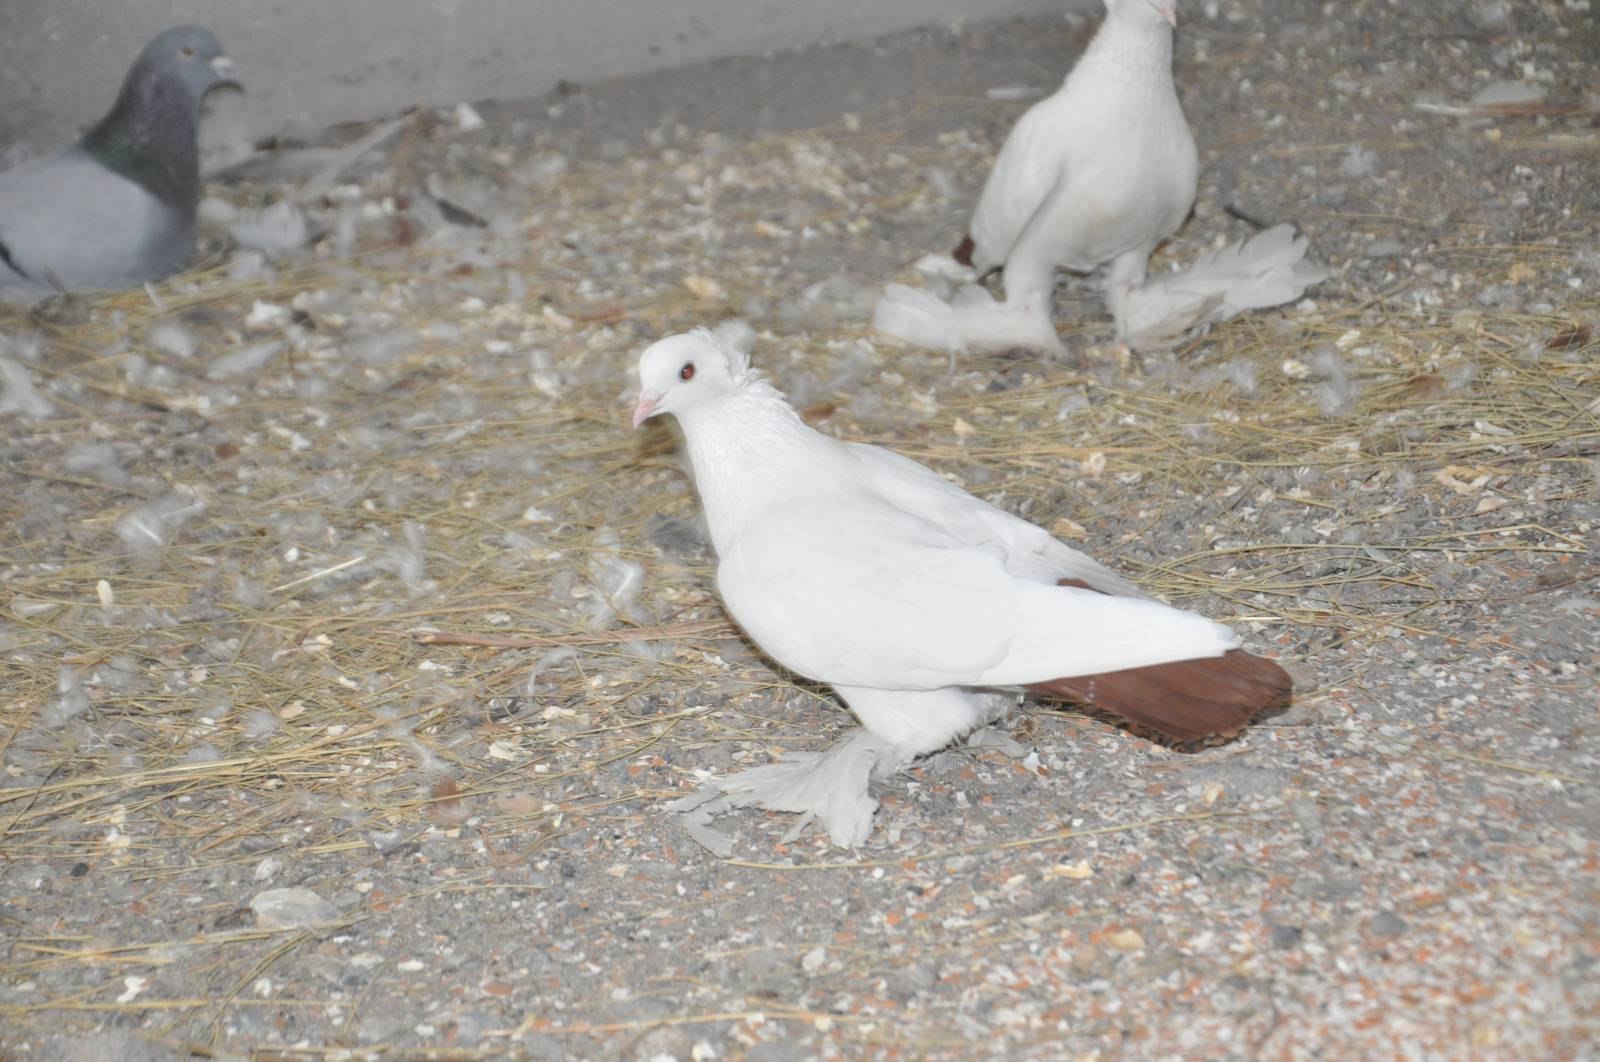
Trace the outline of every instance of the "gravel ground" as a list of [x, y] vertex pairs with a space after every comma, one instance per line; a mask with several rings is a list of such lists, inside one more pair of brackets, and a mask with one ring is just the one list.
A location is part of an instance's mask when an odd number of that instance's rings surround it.
[[[1011, 1057], [1592, 1057], [1600, 1018], [1600, 726], [1600, 549], [1600, 323], [1599, 31], [1588, 1], [1469, 5], [1223, 1], [1184, 11], [1176, 67], [1204, 166], [1195, 218], [1164, 253], [1174, 263], [1251, 231], [1235, 214], [1301, 223], [1334, 276], [1298, 306], [1241, 317], [1169, 356], [1128, 357], [1088, 284], [1063, 280], [1057, 308], [1070, 356], [1055, 364], [1028, 353], [948, 361], [873, 338], [865, 321], [885, 280], [925, 283], [908, 264], [955, 243], [997, 145], [1029, 98], [1055, 85], [1093, 24], [1060, 20], [989, 23], [572, 89], [552, 98], [331, 130], [323, 144], [292, 145], [211, 185], [204, 270], [144, 292], [0, 313], [4, 351], [39, 387], [32, 405], [10, 384], [2, 433], [0, 792], [0, 1055], [22, 1059], [221, 1057], [612, 1058]], [[1178, 602], [1233, 622], [1298, 676], [1298, 703], [1225, 745], [1176, 750], [1072, 709], [1021, 706], [989, 747], [946, 750], [884, 786], [877, 832], [856, 852], [756, 811], [723, 817], [734, 858], [704, 851], [661, 805], [709, 775], [834, 740], [849, 721], [824, 693], [776, 673], [730, 629], [710, 593], [710, 558], [669, 430], [625, 431], [635, 357], [652, 337], [731, 316], [759, 330], [756, 357], [823, 431], [891, 444], [1083, 546]], [[362, 157], [336, 150], [370, 133], [382, 143]]]

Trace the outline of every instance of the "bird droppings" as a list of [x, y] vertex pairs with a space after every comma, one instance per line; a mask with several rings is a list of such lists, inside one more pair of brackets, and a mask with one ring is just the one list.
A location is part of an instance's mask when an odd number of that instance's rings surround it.
[[[1054, 295], [1065, 354], [925, 355], [879, 341], [858, 314], [888, 279], [926, 285], [914, 262], [954, 247], [998, 144], [1027, 103], [987, 99], [992, 86], [1055, 84], [1090, 28], [1050, 19], [988, 23], [670, 73], [521, 104], [480, 104], [481, 129], [460, 129], [452, 107], [332, 132], [303, 149], [334, 152], [386, 134], [351, 160], [286, 146], [254, 173], [207, 189], [232, 208], [202, 225], [198, 269], [144, 291], [0, 311], [1, 348], [50, 408], [0, 415], [0, 802], [8, 920], [0, 951], [0, 1054], [17, 1057], [318, 1054], [476, 1058], [749, 1057], [1581, 1057], [1597, 1037], [1593, 979], [1600, 741], [1592, 721], [1600, 639], [1595, 343], [1600, 267], [1592, 114], [1553, 112], [1592, 93], [1593, 14], [1560, 5], [1483, 5], [1489, 36], [1441, 37], [1438, 7], [1355, 2], [1330, 20], [1319, 5], [1182, 4], [1176, 76], [1203, 158], [1196, 212], [1153, 269], [1250, 234], [1226, 209], [1303, 224], [1333, 276], [1293, 309], [1247, 313], [1171, 353], [1123, 356], [1093, 286], [1064, 278]], [[734, 318], [748, 322], [758, 361], [827, 434], [891, 446], [1115, 566], [1175, 603], [1228, 620], [1294, 670], [1303, 699], [1222, 746], [1176, 750], [1077, 711], [1024, 706], [996, 724], [1036, 758], [952, 747], [877, 789], [878, 829], [853, 855], [758, 811], [719, 818], [731, 859], [705, 853], [662, 806], [715, 777], [830, 745], [848, 724], [823, 690], [779, 675], [733, 632], [715, 601], [706, 533], [669, 429], [626, 430], [638, 353], [663, 334]], [[1542, 114], [1462, 118], [1416, 110], [1422, 95], [1463, 103], [1527, 63], [1551, 74]], [[232, 245], [228, 225], [283, 200], [305, 213], [308, 242], [273, 259]], [[334, 912], [309, 928], [259, 926], [249, 901], [266, 888], [309, 889]], [[258, 363], [213, 378], [215, 360], [263, 342], [280, 346]], [[1317, 393], [1336, 364], [1355, 388], [1330, 415]], [[179, 321], [195, 343], [187, 356], [150, 337], [161, 321]], [[160, 534], [119, 538], [118, 521], [150, 505]], [[1378, 156], [1371, 176], [1340, 172], [1352, 144]], [[257, 300], [289, 311], [248, 332]], [[324, 191], [301, 198], [305, 180], [337, 162]], [[450, 222], [434, 194], [489, 223]], [[686, 277], [715, 279], [721, 299], [697, 297]], [[179, 524], [160, 502], [204, 505]]]

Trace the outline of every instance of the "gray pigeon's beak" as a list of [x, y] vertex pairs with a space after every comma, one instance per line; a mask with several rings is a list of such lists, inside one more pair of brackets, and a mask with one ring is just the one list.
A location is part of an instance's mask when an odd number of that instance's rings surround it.
[[235, 74], [236, 66], [232, 60], [225, 55], [220, 55], [210, 60], [209, 64], [216, 78], [214, 85], [219, 86], [230, 86], [242, 91], [243, 87], [237, 79]]
[[639, 399], [632, 416], [632, 425], [635, 430], [646, 420], [655, 415], [662, 396], [643, 393]]

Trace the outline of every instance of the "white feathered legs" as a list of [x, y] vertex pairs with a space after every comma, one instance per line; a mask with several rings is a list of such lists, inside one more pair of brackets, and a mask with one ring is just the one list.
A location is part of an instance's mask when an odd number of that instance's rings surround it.
[[1141, 351], [1163, 350], [1178, 345], [1200, 328], [1229, 319], [1246, 310], [1276, 306], [1298, 299], [1307, 287], [1327, 278], [1328, 270], [1306, 259], [1309, 241], [1290, 224], [1283, 223], [1199, 257], [1185, 271], [1165, 274], [1146, 280], [1141, 269], [1139, 279], [1130, 283], [1108, 275], [1106, 294], [1108, 306], [1115, 318], [1118, 339]]
[[1056, 355], [1064, 350], [1052, 320], [1053, 266], [1033, 266], [1021, 261], [1007, 266], [1004, 301], [998, 301], [981, 285], [971, 282], [960, 287], [948, 303], [927, 290], [889, 283], [874, 312], [873, 325], [877, 331], [911, 344], [952, 354], [974, 351], [1000, 351], [1018, 348], [1034, 349]]
[[732, 839], [710, 827], [711, 816], [727, 809], [752, 806], [800, 814], [804, 817], [784, 836], [785, 841], [796, 839], [813, 820], [820, 824], [837, 846], [854, 847], [863, 843], [870, 834], [878, 802], [869, 794], [869, 782], [888, 778], [922, 754], [934, 752], [1001, 713], [1013, 698], [956, 689], [901, 691], [838, 687], [837, 691], [864, 726], [822, 752], [791, 752], [774, 762], [713, 781], [695, 793], [666, 805], [678, 813], [693, 838], [723, 858], [732, 853]]
[[[1247, 310], [1276, 306], [1298, 299], [1307, 287], [1328, 277], [1326, 268], [1305, 259], [1309, 242], [1290, 224], [1282, 224], [1201, 256], [1184, 271], [1146, 277], [1150, 248], [1140, 248], [1117, 257], [1104, 268], [1103, 287], [1106, 303], [1115, 321], [1118, 340], [1139, 351], [1164, 350], [1179, 344], [1201, 329]], [[1051, 286], [1054, 269], [1042, 270], [1034, 263], [1015, 259], [1005, 264], [1005, 301], [997, 301], [979, 284], [964, 284], [949, 303], [926, 290], [891, 283], [874, 311], [874, 328], [910, 344], [952, 353], [1025, 347], [1059, 354], [1062, 348], [1051, 317]]]
[[1000, 303], [984, 288], [974, 283], [962, 286], [949, 303], [928, 291], [890, 283], [875, 309], [873, 321], [875, 330], [912, 345], [953, 354], [975, 351], [993, 351], [1024, 348], [1056, 353], [1063, 349], [1052, 322], [1048, 297], [1020, 303], [1010, 299]]

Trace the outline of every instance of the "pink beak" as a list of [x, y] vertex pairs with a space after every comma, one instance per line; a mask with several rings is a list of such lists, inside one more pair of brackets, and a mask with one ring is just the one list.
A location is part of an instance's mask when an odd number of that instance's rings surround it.
[[646, 420], [656, 414], [661, 396], [646, 393], [641, 395], [634, 410], [632, 418], [632, 425], [635, 430]]
[[1158, 12], [1173, 28], [1176, 28], [1177, 19], [1176, 10], [1176, 0], [1157, 0], [1155, 5]]

